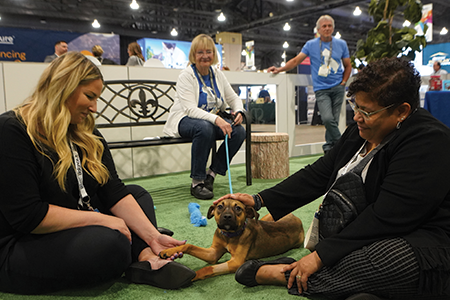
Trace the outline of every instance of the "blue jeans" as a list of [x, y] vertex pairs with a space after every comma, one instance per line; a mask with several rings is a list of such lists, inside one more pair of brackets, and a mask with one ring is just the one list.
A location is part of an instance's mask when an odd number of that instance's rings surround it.
[[315, 92], [316, 100], [320, 114], [322, 122], [325, 126], [326, 129], [325, 138], [326, 143], [322, 147], [324, 151], [330, 150], [339, 139], [341, 136], [341, 134], [338, 127], [341, 108], [344, 99], [345, 93], [345, 86], [338, 85], [329, 89], [321, 90]]
[[[178, 128], [179, 134], [184, 138], [192, 138], [191, 155], [191, 178], [198, 180], [204, 180], [206, 177], [206, 166], [209, 154], [213, 144], [217, 140], [225, 137], [221, 129], [217, 126], [205, 120], [192, 118], [185, 116], [180, 122]], [[230, 163], [233, 156], [237, 153], [246, 137], [245, 129], [240, 125], [236, 126], [232, 126], [232, 133], [228, 140], [228, 150]], [[212, 161], [210, 168], [215, 174], [225, 175], [227, 170], [227, 166], [225, 142], [223, 142], [217, 151], [217, 152]], [[224, 119], [228, 122], [231, 123], [231, 120]]]

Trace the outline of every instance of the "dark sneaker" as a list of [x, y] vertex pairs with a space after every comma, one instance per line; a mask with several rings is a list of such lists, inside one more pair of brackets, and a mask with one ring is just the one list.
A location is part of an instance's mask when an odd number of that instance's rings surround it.
[[193, 188], [191, 184], [191, 195], [192, 195], [196, 198], [201, 200], [205, 200], [212, 199], [214, 196], [213, 192], [209, 190], [206, 188], [204, 183], [200, 183], [194, 187]]
[[211, 191], [212, 193], [213, 191], [213, 186], [215, 178], [213, 176], [209, 175], [207, 175], [205, 181], [204, 179], [204, 184], [205, 188]]

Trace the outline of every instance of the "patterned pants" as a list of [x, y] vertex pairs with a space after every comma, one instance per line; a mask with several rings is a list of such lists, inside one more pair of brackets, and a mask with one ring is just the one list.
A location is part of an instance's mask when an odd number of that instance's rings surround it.
[[[406, 299], [411, 299], [417, 296], [417, 290], [419, 279], [419, 267], [411, 247], [404, 239], [398, 238], [381, 240], [359, 250], [353, 252], [341, 260], [334, 267], [324, 267], [318, 272], [310, 276], [308, 280], [308, 290], [300, 296], [320, 295], [328, 299], [344, 299], [352, 295], [365, 292], [373, 294], [383, 298]], [[289, 291], [290, 294], [299, 295], [297, 285], [295, 284]], [[432, 299], [430, 297], [422, 299]], [[290, 274], [286, 274], [287, 278]]]

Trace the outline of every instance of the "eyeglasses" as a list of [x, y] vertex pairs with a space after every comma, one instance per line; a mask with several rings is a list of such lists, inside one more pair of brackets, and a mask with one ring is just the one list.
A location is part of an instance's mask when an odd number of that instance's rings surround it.
[[198, 56], [202, 56], [204, 55], [209, 56], [213, 54], [213, 51], [211, 50], [208, 50], [204, 51], [197, 51], [196, 54]]
[[354, 98], [347, 100], [355, 114], [360, 113], [363, 117], [366, 120], [370, 120], [370, 118], [371, 116], [380, 112], [386, 110], [391, 107], [395, 105], [396, 104], [392, 104], [383, 108], [382, 109], [371, 112], [367, 112], [359, 108], [357, 104], [355, 102]]

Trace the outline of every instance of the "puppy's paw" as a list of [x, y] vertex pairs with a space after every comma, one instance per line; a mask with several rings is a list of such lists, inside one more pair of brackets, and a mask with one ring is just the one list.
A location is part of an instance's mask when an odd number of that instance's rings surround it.
[[160, 258], [165, 259], [172, 257], [172, 255], [176, 255], [174, 254], [178, 253], [177, 248], [169, 248], [171, 249], [166, 249], [160, 252], [159, 254]]

